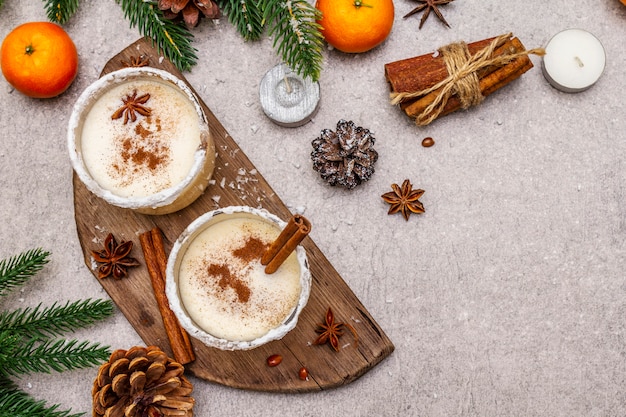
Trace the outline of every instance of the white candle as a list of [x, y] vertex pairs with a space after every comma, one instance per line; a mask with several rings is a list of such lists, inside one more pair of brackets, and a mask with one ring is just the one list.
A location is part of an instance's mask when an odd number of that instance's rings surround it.
[[589, 32], [579, 29], [568, 29], [557, 34], [549, 41], [545, 49], [546, 53], [543, 59], [543, 72], [545, 77], [552, 86], [564, 92], [572, 93], [584, 91], [593, 85], [600, 77], [605, 67], [606, 57], [604, 49], [599, 40]]
[[260, 84], [260, 101], [265, 114], [274, 122], [285, 127], [297, 127], [309, 122], [318, 110], [320, 95], [319, 83], [313, 81], [309, 78], [302, 78], [285, 64], [279, 64], [266, 73]]

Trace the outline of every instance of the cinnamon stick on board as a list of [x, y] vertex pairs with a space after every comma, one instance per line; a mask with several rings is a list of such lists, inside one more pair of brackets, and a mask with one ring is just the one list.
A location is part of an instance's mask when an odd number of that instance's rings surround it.
[[195, 360], [195, 356], [191, 342], [187, 333], [180, 325], [177, 318], [171, 309], [165, 291], [165, 279], [167, 259], [163, 243], [162, 234], [160, 228], [154, 228], [150, 231], [144, 232], [139, 236], [149, 274], [157, 303], [175, 360], [183, 365], [187, 364]]
[[300, 242], [307, 236], [311, 229], [311, 225], [308, 219], [298, 214], [294, 214], [290, 219], [285, 227], [277, 238], [263, 255], [261, 260], [261, 264], [266, 266], [265, 273], [270, 274], [274, 273], [278, 268], [297, 247]]

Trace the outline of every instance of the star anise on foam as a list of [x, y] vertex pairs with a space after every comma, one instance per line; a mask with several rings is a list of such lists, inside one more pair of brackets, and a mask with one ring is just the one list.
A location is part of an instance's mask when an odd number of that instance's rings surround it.
[[115, 280], [120, 280], [128, 275], [127, 268], [130, 267], [138, 266], [139, 262], [134, 258], [128, 257], [133, 247], [133, 241], [122, 241], [119, 245], [111, 232], [105, 239], [103, 250], [95, 251], [90, 251], [95, 261], [101, 264], [98, 268], [98, 278], [103, 279], [111, 275]]
[[312, 343], [315, 345], [320, 345], [328, 343], [337, 352], [340, 350], [339, 337], [343, 335], [342, 327], [348, 328], [352, 333], [355, 339], [355, 348], [358, 348], [358, 336], [355, 329], [348, 323], [335, 322], [334, 315], [330, 307], [329, 307], [325, 316], [325, 323], [319, 325], [319, 328], [315, 331], [322, 334]]
[[385, 193], [381, 196], [385, 202], [391, 205], [388, 212], [389, 215], [401, 212], [404, 218], [408, 221], [411, 214], [414, 213], [419, 214], [425, 212], [423, 204], [418, 199], [424, 194], [424, 190], [418, 189], [413, 190], [410, 181], [407, 179], [403, 182], [401, 187], [396, 184], [392, 184], [393, 191]]
[[124, 98], [122, 98], [123, 106], [116, 110], [110, 118], [114, 120], [118, 119], [124, 116], [124, 124], [127, 124], [129, 120], [133, 122], [137, 120], [137, 113], [146, 117], [151, 115], [151, 109], [144, 106], [144, 105], [150, 98], [150, 94], [144, 94], [138, 97], [137, 96], [137, 92], [135, 89], [132, 95], [128, 95]]
[[416, 0], [421, 4], [403, 17], [406, 18], [414, 14], [424, 11], [419, 26], [420, 30], [427, 19], [432, 9], [438, 18], [450, 29], [450, 26], [438, 8], [439, 5], [444, 5], [450, 3], [455, 0]]

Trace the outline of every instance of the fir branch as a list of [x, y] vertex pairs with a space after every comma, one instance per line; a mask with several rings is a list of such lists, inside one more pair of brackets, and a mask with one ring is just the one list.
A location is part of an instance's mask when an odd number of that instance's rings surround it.
[[17, 350], [22, 340], [21, 336], [8, 331], [1, 330], [0, 333], [0, 364], [3, 359], [4, 352], [13, 352]]
[[246, 41], [251, 40], [258, 40], [263, 32], [263, 14], [260, 7], [261, 3], [259, 0], [218, 0], [218, 5], [223, 14], [227, 16], [229, 20], [235, 27], [239, 33]]
[[47, 264], [50, 253], [38, 248], [28, 251], [1, 261], [0, 262], [0, 296], [4, 296], [12, 289], [23, 284]]
[[66, 23], [77, 10], [79, 4], [79, 0], [43, 0], [45, 4], [45, 7], [48, 19], [52, 22], [62, 24]]
[[40, 372], [42, 373], [59, 372], [90, 367], [100, 364], [110, 356], [109, 347], [102, 347], [99, 343], [79, 342], [75, 340], [65, 341], [67, 340], [47, 341], [40, 343], [36, 340], [32, 340], [25, 345], [11, 351], [0, 352], [0, 375], [11, 376]]
[[26, 393], [18, 388], [11, 380], [0, 377], [0, 417], [78, 417], [84, 415], [84, 413], [74, 414], [70, 414], [71, 410], [58, 411], [59, 404], [47, 407], [44, 401], [39, 401], [35, 400]]
[[114, 0], [121, 6], [125, 16], [130, 22], [131, 27], [138, 27], [140, 33], [144, 36], [152, 40], [152, 45], [156, 47], [158, 52], [162, 54], [168, 59], [181, 71], [188, 71], [196, 64], [197, 60], [196, 50], [191, 44], [193, 36], [185, 26], [164, 18], [163, 13], [156, 5], [156, 1], [146, 0]]
[[28, 339], [45, 339], [50, 336], [60, 335], [71, 332], [78, 328], [86, 327], [113, 314], [113, 303], [109, 301], [87, 299], [82, 301], [68, 302], [64, 305], [60, 305], [55, 302], [52, 306], [43, 309], [41, 304], [34, 308], [17, 309], [11, 312], [0, 312], [0, 330], [5, 330]]
[[260, 0], [264, 12], [263, 21], [269, 26], [269, 36], [274, 36], [273, 45], [280, 57], [297, 73], [305, 77], [311, 77], [313, 81], [318, 81], [322, 67], [322, 58], [323, 37], [321, 33], [321, 26], [315, 21], [321, 17], [321, 12], [305, 0]]

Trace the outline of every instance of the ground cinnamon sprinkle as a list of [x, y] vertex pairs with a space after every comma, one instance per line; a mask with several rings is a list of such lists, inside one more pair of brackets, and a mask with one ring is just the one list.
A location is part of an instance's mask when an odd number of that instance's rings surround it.
[[219, 277], [220, 279], [218, 283], [221, 289], [225, 289], [230, 286], [236, 293], [239, 301], [244, 303], [249, 300], [251, 292], [250, 288], [241, 280], [232, 274], [227, 265], [210, 264], [208, 268], [209, 275]]
[[233, 256], [237, 257], [245, 262], [249, 262], [255, 259], [260, 259], [270, 245], [266, 243], [255, 237], [249, 237], [244, 246], [237, 249], [232, 252]]
[[[236, 292], [239, 302], [247, 303], [251, 295], [251, 290], [242, 280], [232, 273], [227, 265], [219, 264], [210, 264], [208, 267], [208, 274], [219, 278], [218, 285], [223, 290], [229, 287]], [[243, 246], [233, 250], [232, 255], [247, 263], [251, 262], [256, 259], [260, 260], [263, 254], [270, 245], [255, 237], [250, 237]]]
[[[149, 171], [155, 174], [157, 170], [169, 163], [170, 157], [170, 149], [152, 138], [154, 132], [142, 123], [137, 123], [134, 127], [134, 136], [125, 136], [119, 137], [119, 162], [113, 164], [112, 168], [123, 177], [127, 176], [132, 173], [137, 173]], [[155, 126], [157, 132], [161, 129], [160, 122], [157, 118]], [[152, 119], [148, 118], [146, 123], [151, 123]]]
[[123, 141], [121, 156], [124, 162], [132, 161], [136, 166], [143, 166], [153, 171], [160, 167], [167, 159], [167, 149], [161, 146], [156, 146], [155, 149], [150, 149], [140, 144], [136, 144], [132, 139], [128, 138]]

